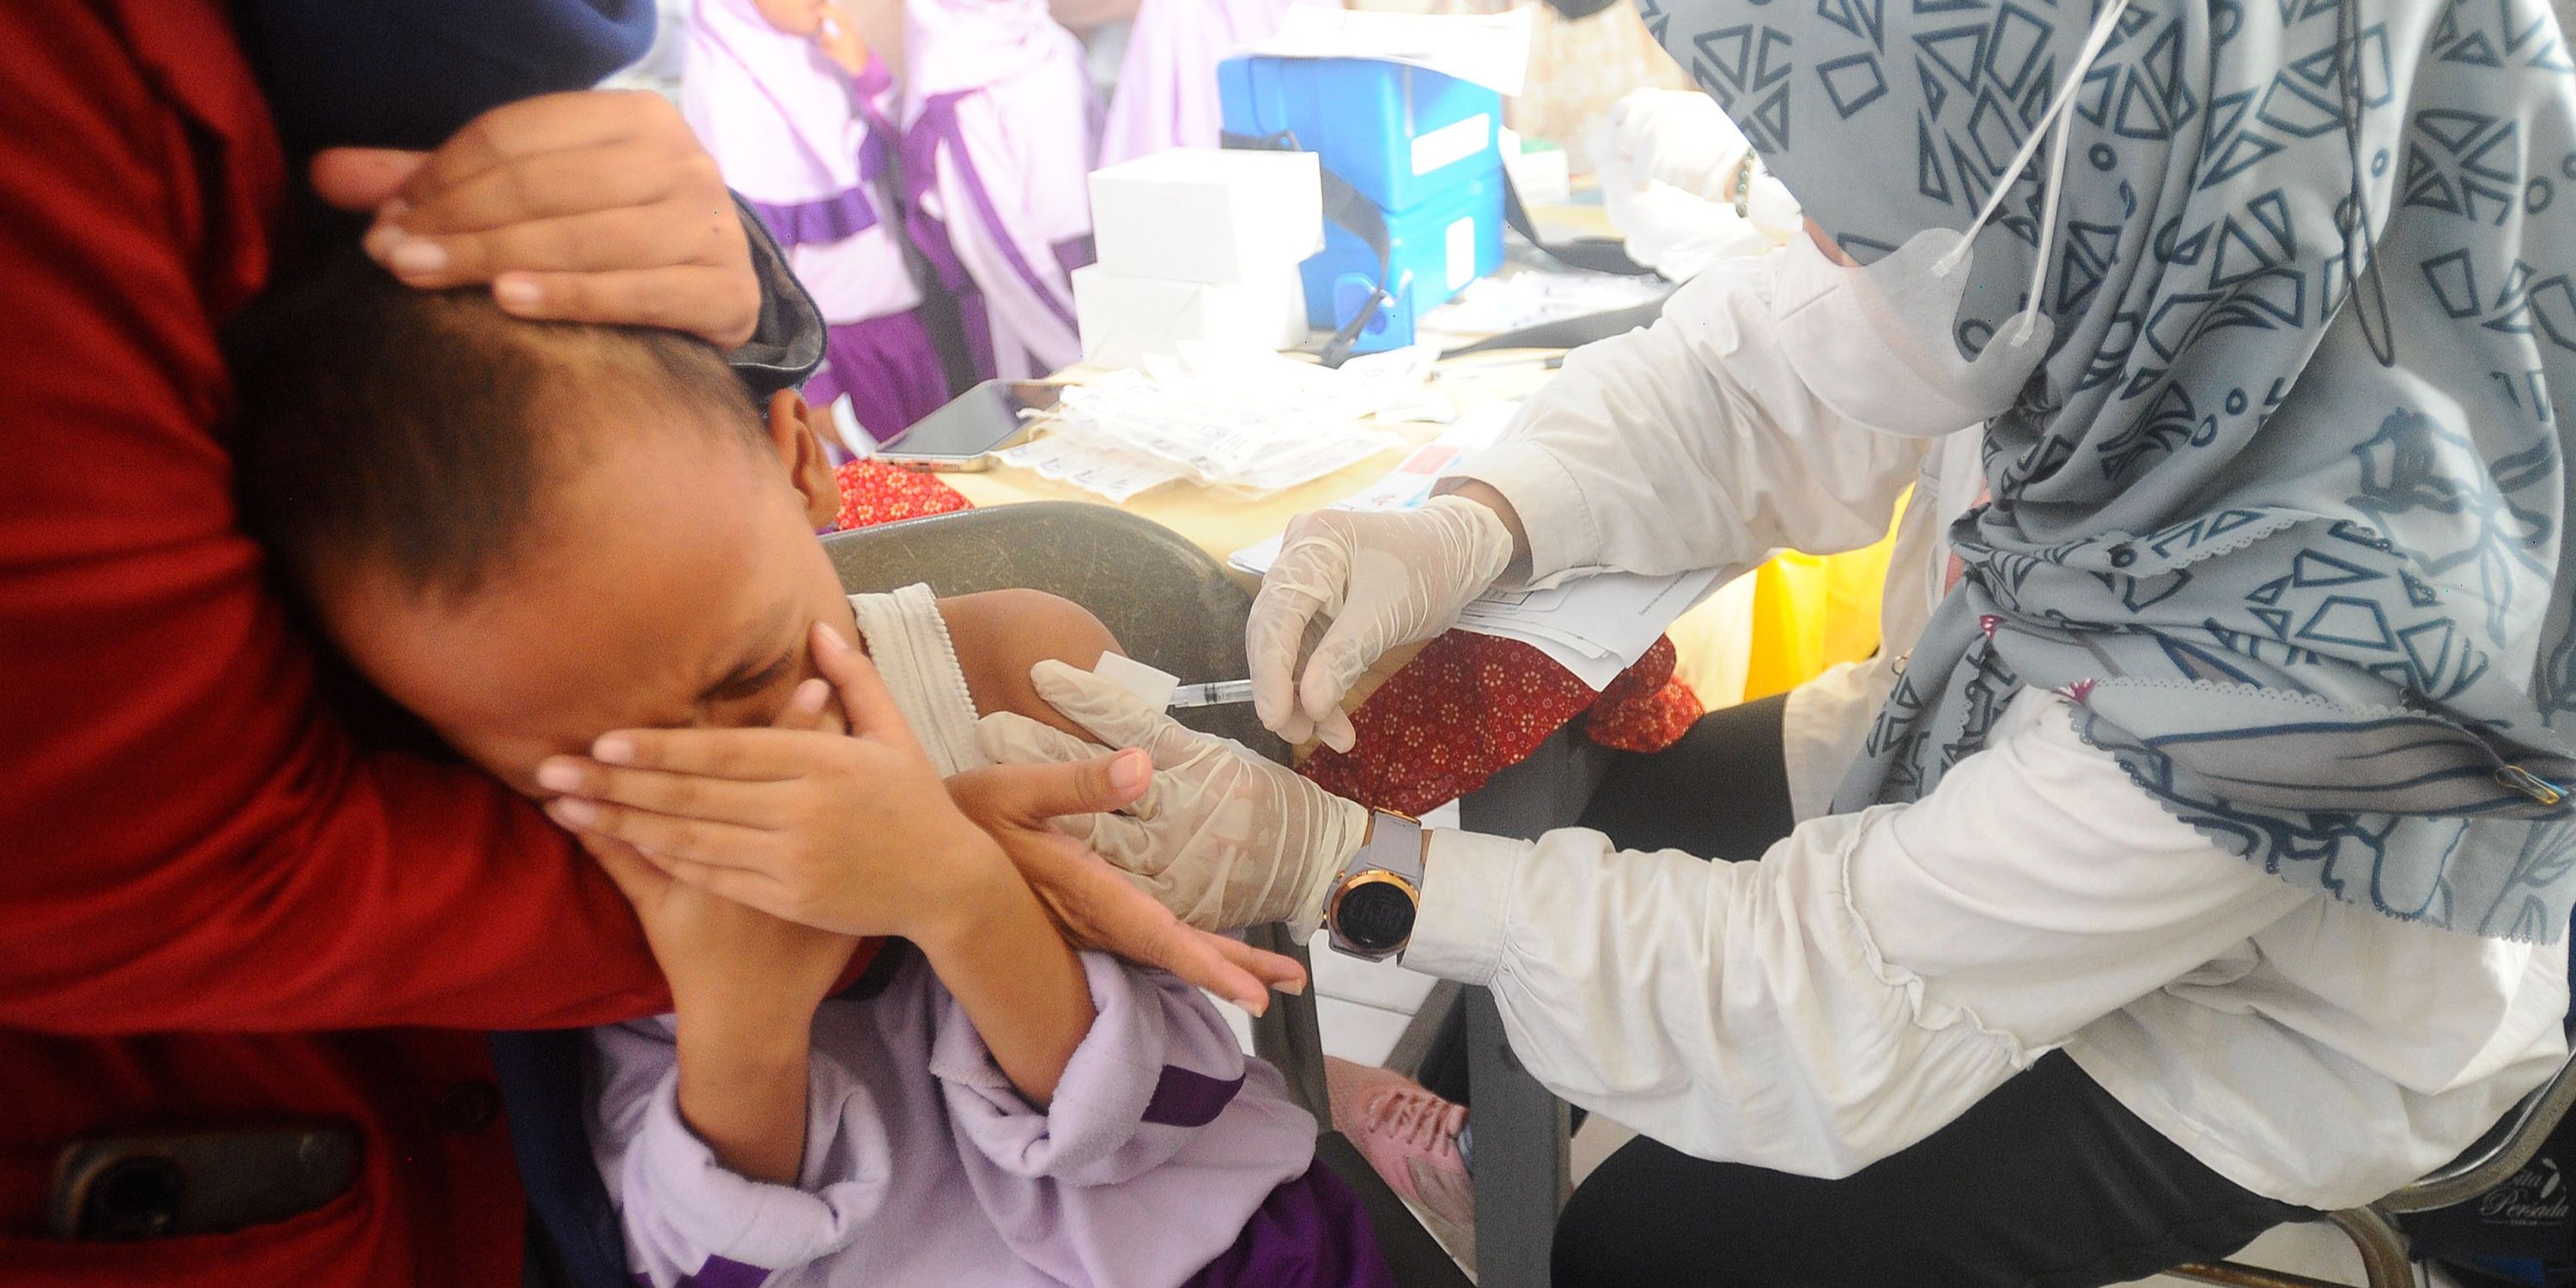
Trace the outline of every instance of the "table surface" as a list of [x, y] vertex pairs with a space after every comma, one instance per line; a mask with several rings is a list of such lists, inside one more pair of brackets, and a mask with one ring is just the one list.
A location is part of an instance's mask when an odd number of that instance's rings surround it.
[[[1281, 533], [1293, 515], [1326, 506], [1367, 486], [1392, 469], [1410, 451], [1444, 431], [1444, 424], [1371, 422], [1400, 439], [1399, 445], [1314, 481], [1264, 497], [1252, 498], [1183, 480], [1152, 489], [1120, 503], [1122, 509], [1172, 529], [1222, 562], [1236, 551]], [[1480, 405], [1527, 396], [1551, 373], [1544, 364], [1554, 351], [1514, 351], [1506, 353], [1470, 355], [1435, 367], [1434, 387], [1448, 394], [1462, 414]], [[1106, 503], [1101, 496], [1022, 468], [998, 466], [990, 471], [944, 475], [943, 479], [979, 507], [1046, 500]], [[1076, 382], [1095, 372], [1076, 366], [1058, 377]]]

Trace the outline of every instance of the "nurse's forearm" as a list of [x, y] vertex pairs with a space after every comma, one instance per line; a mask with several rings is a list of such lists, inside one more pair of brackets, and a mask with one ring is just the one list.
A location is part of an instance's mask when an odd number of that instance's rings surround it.
[[1447, 479], [1434, 487], [1435, 495], [1454, 495], [1485, 505], [1496, 513], [1511, 536], [1513, 546], [1512, 567], [1526, 569], [1531, 557], [1530, 539], [1517, 509], [1502, 492], [1478, 479]]
[[1427, 850], [1421, 914], [1403, 959], [1406, 967], [1490, 988], [1519, 1062], [1553, 1093], [1694, 1157], [1738, 1161], [1807, 1176], [1843, 1176], [1927, 1136], [2018, 1071], [2013, 1052], [1967, 1025], [1921, 1025], [1900, 984], [1880, 976], [1842, 893], [1840, 853], [1853, 818], [1843, 817], [1758, 861], [1711, 863], [1676, 852], [1617, 852], [1600, 833], [1566, 828], [1532, 842], [1436, 831]]
[[1803, 384], [1770, 322], [1770, 260], [1750, 259], [1707, 272], [1675, 292], [1656, 324], [1574, 350], [1560, 373], [1527, 400], [1499, 442], [1458, 464], [1452, 476], [1482, 483], [1515, 507], [1531, 585], [1610, 569], [1654, 575], [1711, 568], [1729, 574], [1753, 568], [1781, 547], [1822, 554], [1865, 546], [1886, 534], [1896, 498], [1918, 473], [1926, 444], [1860, 427], [1835, 413]]

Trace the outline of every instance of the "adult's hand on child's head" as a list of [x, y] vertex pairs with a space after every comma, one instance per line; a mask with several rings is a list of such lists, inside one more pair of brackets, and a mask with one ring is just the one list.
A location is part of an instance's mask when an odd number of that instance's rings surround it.
[[557, 821], [582, 834], [625, 842], [673, 878], [791, 921], [846, 934], [902, 936], [920, 941], [948, 935], [984, 906], [997, 881], [1017, 881], [994, 839], [959, 811], [872, 667], [828, 627], [815, 626], [813, 653], [839, 692], [849, 735], [799, 729], [641, 729], [610, 732], [594, 742], [592, 758], [557, 756], [539, 766], [539, 785], [563, 794], [547, 806]]
[[522, 100], [486, 112], [432, 152], [337, 147], [318, 154], [310, 171], [318, 195], [335, 207], [377, 216], [365, 242], [369, 253], [403, 282], [424, 289], [490, 284], [501, 309], [527, 318], [657, 326], [693, 333], [727, 349], [748, 340], [756, 329], [762, 298], [741, 219], [713, 161], [678, 112], [656, 94], [627, 91], [577, 91]]

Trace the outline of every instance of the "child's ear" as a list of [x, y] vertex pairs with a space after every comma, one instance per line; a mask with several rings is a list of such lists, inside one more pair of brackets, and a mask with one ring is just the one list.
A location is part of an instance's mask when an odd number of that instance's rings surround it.
[[834, 430], [828, 409], [811, 407], [795, 391], [780, 391], [768, 403], [766, 422], [772, 443], [794, 486], [804, 500], [807, 517], [818, 531], [834, 527], [842, 508], [837, 477], [822, 444], [822, 436]]

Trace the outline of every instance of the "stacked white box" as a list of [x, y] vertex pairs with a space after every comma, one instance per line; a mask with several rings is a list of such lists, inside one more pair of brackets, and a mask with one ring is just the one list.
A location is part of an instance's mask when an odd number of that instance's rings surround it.
[[1096, 263], [1074, 274], [1078, 323], [1087, 360], [1106, 365], [1130, 365], [1146, 354], [1173, 354], [1183, 342], [1245, 344], [1274, 349], [1295, 346], [1305, 335], [1303, 290], [1295, 266], [1322, 246], [1319, 166], [1313, 153], [1182, 148], [1156, 153], [1092, 173], [1090, 184]]
[[1118, 275], [1095, 264], [1075, 270], [1072, 277], [1079, 331], [1086, 360], [1102, 366], [1134, 366], [1149, 354], [1174, 355], [1183, 341], [1274, 350], [1295, 347], [1307, 333], [1302, 285], [1293, 264], [1275, 270], [1266, 281], [1219, 284]]

